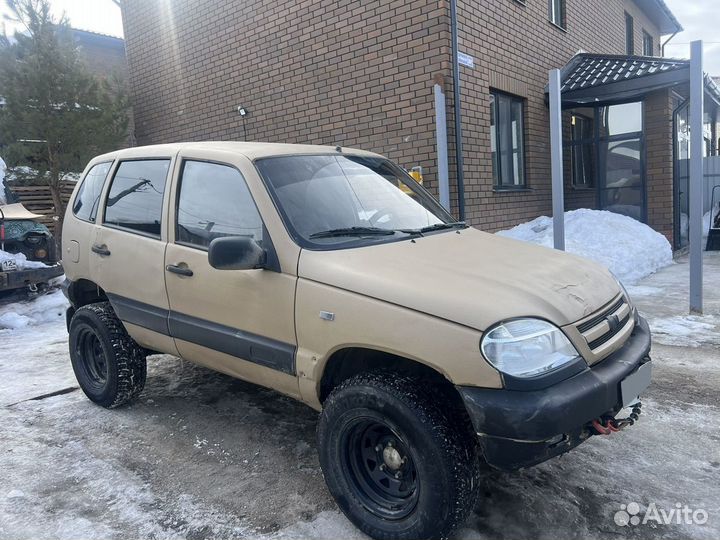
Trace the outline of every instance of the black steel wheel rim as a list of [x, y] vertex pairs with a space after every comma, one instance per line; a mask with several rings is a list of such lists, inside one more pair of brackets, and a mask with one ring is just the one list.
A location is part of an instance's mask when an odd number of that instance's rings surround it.
[[342, 468], [348, 482], [357, 497], [368, 511], [383, 519], [398, 520], [407, 517], [414, 509], [417, 503], [419, 492], [418, 474], [407, 444], [388, 424], [376, 418], [359, 418], [345, 428], [341, 436]]
[[88, 382], [94, 389], [101, 390], [107, 382], [108, 378], [108, 362], [101, 342], [96, 333], [91, 328], [83, 328], [78, 332], [76, 346], [76, 356], [80, 361], [81, 366]]

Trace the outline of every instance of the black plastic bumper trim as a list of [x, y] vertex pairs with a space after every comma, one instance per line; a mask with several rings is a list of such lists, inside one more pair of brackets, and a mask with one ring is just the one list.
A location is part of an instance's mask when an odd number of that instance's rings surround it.
[[619, 410], [621, 406], [620, 381], [649, 359], [650, 343], [650, 332], [646, 321], [640, 317], [631, 335], [623, 347], [600, 362], [572, 377], [547, 388], [533, 391], [520, 391], [505, 389], [491, 389], [471, 387], [458, 387], [476, 432], [483, 435], [532, 442], [546, 441], [558, 435], [571, 432], [603, 414]]

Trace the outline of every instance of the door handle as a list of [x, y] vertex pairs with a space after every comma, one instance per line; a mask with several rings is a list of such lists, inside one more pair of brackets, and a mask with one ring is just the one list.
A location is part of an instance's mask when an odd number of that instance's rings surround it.
[[166, 268], [167, 271], [176, 274], [189, 277], [193, 275], [193, 271], [189, 268], [176, 265], [167, 265]]
[[109, 256], [112, 254], [111, 253], [104, 244], [100, 245], [94, 244], [91, 248], [92, 252], [102, 256]]

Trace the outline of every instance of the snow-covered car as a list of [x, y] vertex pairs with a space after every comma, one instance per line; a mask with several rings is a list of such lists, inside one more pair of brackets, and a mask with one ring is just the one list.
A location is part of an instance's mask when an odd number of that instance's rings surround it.
[[64, 221], [63, 241], [70, 357], [80, 387], [91, 400], [109, 409], [127, 403], [141, 392], [146, 379], [146, 357], [153, 351], [179, 356], [227, 374], [277, 390], [321, 411], [317, 434], [320, 463], [330, 492], [349, 519], [371, 537], [387, 539], [447, 537], [474, 507], [483, 463], [506, 471], [527, 467], [568, 451], [597, 434], [610, 434], [634, 423], [640, 411], [638, 398], [651, 382], [650, 332], [622, 287], [608, 270], [583, 258], [480, 231], [460, 223], [402, 169], [378, 154], [339, 147], [220, 142], [171, 144], [127, 149], [93, 158], [75, 190]]
[[25, 288], [32, 292], [37, 291], [37, 287], [64, 273], [55, 253], [55, 240], [47, 227], [36, 220], [42, 216], [30, 212], [20, 203], [0, 205], [0, 291]]

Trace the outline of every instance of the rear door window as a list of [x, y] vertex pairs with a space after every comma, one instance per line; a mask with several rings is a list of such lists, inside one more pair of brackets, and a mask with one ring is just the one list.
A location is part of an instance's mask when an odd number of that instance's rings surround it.
[[251, 238], [261, 245], [263, 238], [263, 224], [259, 213], [242, 174], [234, 167], [214, 163], [186, 160], [183, 165], [178, 197], [176, 239], [177, 243], [206, 250], [214, 238], [232, 236], [243, 236]]
[[72, 208], [74, 215], [80, 219], [86, 221], [94, 222], [96, 218], [101, 193], [108, 173], [113, 162], [103, 162], [93, 166], [82, 181]]
[[161, 233], [162, 205], [164, 192], [170, 163], [170, 159], [155, 159], [151, 160], [137, 160], [121, 162], [113, 178], [107, 198], [103, 224], [124, 229], [146, 235], [159, 238]]

